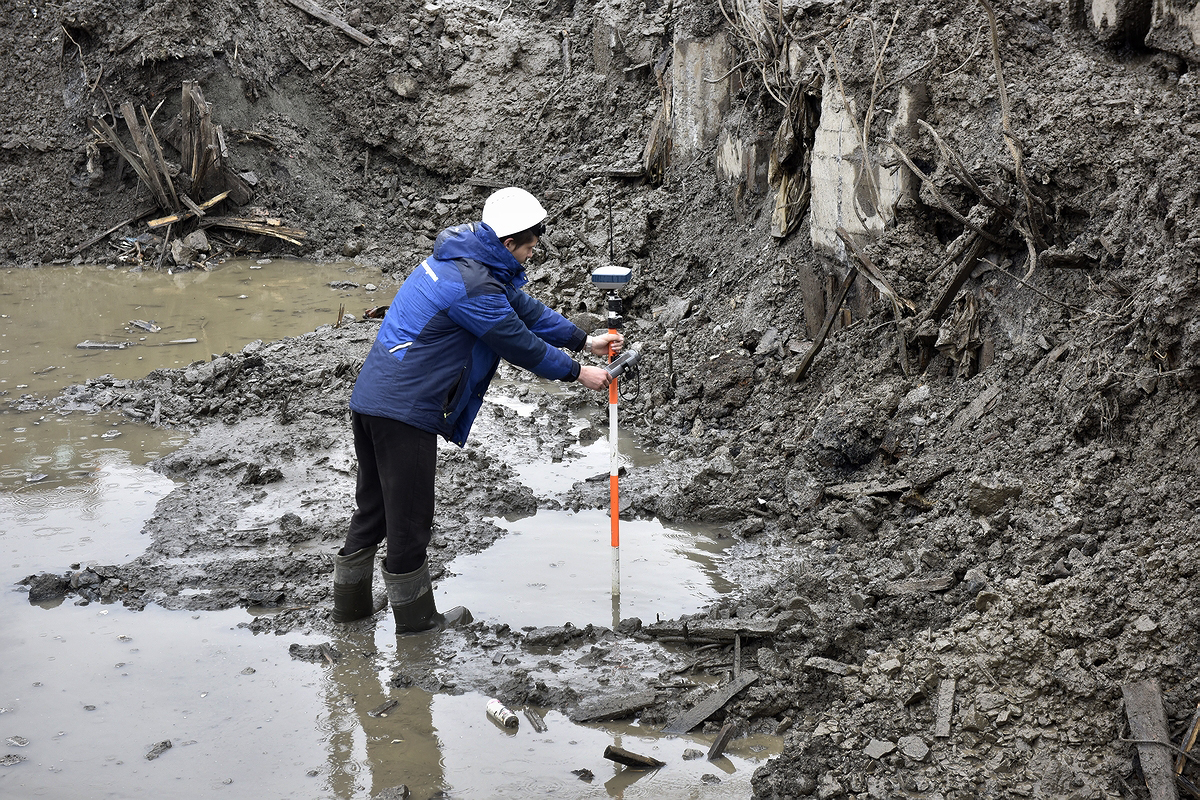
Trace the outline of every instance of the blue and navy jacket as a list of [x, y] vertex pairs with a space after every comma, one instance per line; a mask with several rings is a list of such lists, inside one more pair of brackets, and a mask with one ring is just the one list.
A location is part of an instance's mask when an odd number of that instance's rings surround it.
[[437, 236], [432, 255], [421, 262], [402, 284], [388, 310], [373, 345], [358, 376], [349, 404], [354, 412], [399, 420], [463, 446], [501, 357], [544, 378], [573, 382], [579, 375], [580, 365], [558, 347], [580, 351], [586, 340], [586, 332], [520, 289], [526, 282], [523, 268], [486, 224], [479, 222], [449, 227]]

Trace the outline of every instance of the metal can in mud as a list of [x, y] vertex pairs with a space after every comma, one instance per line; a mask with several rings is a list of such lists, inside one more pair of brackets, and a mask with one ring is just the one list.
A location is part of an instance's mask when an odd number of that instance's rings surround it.
[[505, 728], [517, 728], [519, 725], [519, 718], [515, 713], [506, 707], [498, 699], [492, 699], [487, 703], [486, 710], [487, 716], [495, 722]]

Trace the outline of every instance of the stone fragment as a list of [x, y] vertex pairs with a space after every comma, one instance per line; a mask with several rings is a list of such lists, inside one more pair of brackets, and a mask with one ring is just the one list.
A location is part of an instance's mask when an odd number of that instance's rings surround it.
[[846, 790], [832, 772], [821, 775], [816, 790], [816, 796], [821, 800], [833, 800], [845, 796]]
[[417, 96], [419, 89], [417, 81], [410, 75], [403, 73], [392, 73], [387, 76], [386, 81], [388, 88], [404, 99], [412, 99]]
[[968, 505], [975, 514], [981, 516], [990, 516], [999, 512], [1008, 501], [1020, 497], [1023, 491], [1023, 486], [998, 480], [989, 481], [976, 477], [971, 479], [968, 495]]
[[928, 756], [930, 752], [930, 748], [921, 737], [913, 735], [902, 737], [898, 740], [898, 745], [901, 752], [905, 757], [918, 762], [923, 762]]
[[823, 657], [815, 656], [807, 659], [805, 663], [806, 667], [819, 670], [841, 676], [845, 676], [857, 671], [856, 667], [829, 659]]
[[864, 755], [874, 759], [881, 759], [896, 750], [896, 744], [890, 741], [871, 739], [863, 751]]
[[31, 576], [24, 581], [29, 587], [29, 594], [28, 598], [30, 603], [35, 603], [58, 599], [64, 597], [69, 588], [69, 581], [62, 576], [45, 573], [40, 575]]
[[656, 692], [650, 688], [639, 692], [620, 694], [595, 699], [582, 704], [570, 715], [571, 721], [579, 723], [593, 721], [603, 721], [629, 718], [653, 703], [656, 698]]
[[146, 760], [155, 760], [173, 746], [171, 740], [163, 740], [151, 746], [145, 757]]
[[183, 240], [183, 245], [199, 253], [208, 253], [211, 249], [210, 243], [204, 231], [198, 229], [188, 234]]

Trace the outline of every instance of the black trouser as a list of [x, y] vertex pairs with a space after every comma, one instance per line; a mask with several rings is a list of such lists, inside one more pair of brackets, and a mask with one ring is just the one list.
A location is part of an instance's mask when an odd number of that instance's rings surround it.
[[387, 539], [386, 571], [396, 574], [412, 572], [424, 563], [431, 535], [434, 512], [437, 435], [395, 420], [351, 412], [355, 449], [358, 461], [356, 497], [357, 509], [352, 517], [342, 555], [349, 555]]

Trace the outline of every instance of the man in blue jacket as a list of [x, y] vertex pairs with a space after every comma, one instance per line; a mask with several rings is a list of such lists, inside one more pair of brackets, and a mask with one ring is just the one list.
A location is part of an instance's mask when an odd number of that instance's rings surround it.
[[620, 351], [624, 341], [619, 333], [593, 337], [521, 290], [526, 281], [523, 268], [544, 230], [545, 211], [535, 197], [521, 188], [511, 187], [495, 192], [486, 200], [481, 222], [453, 226], [439, 233], [432, 253], [405, 280], [389, 308], [349, 399], [358, 466], [355, 510], [345, 544], [334, 558], [334, 622], [348, 622], [373, 614], [372, 579], [376, 547], [386, 539], [387, 555], [382, 572], [398, 635], [438, 629], [471, 620], [470, 612], [460, 606], [443, 615], [436, 610], [426, 557], [433, 521], [437, 435], [463, 446], [501, 358], [551, 380], [576, 381], [597, 392], [606, 389], [611, 379], [602, 367], [582, 365], [558, 348], [601, 356]]

